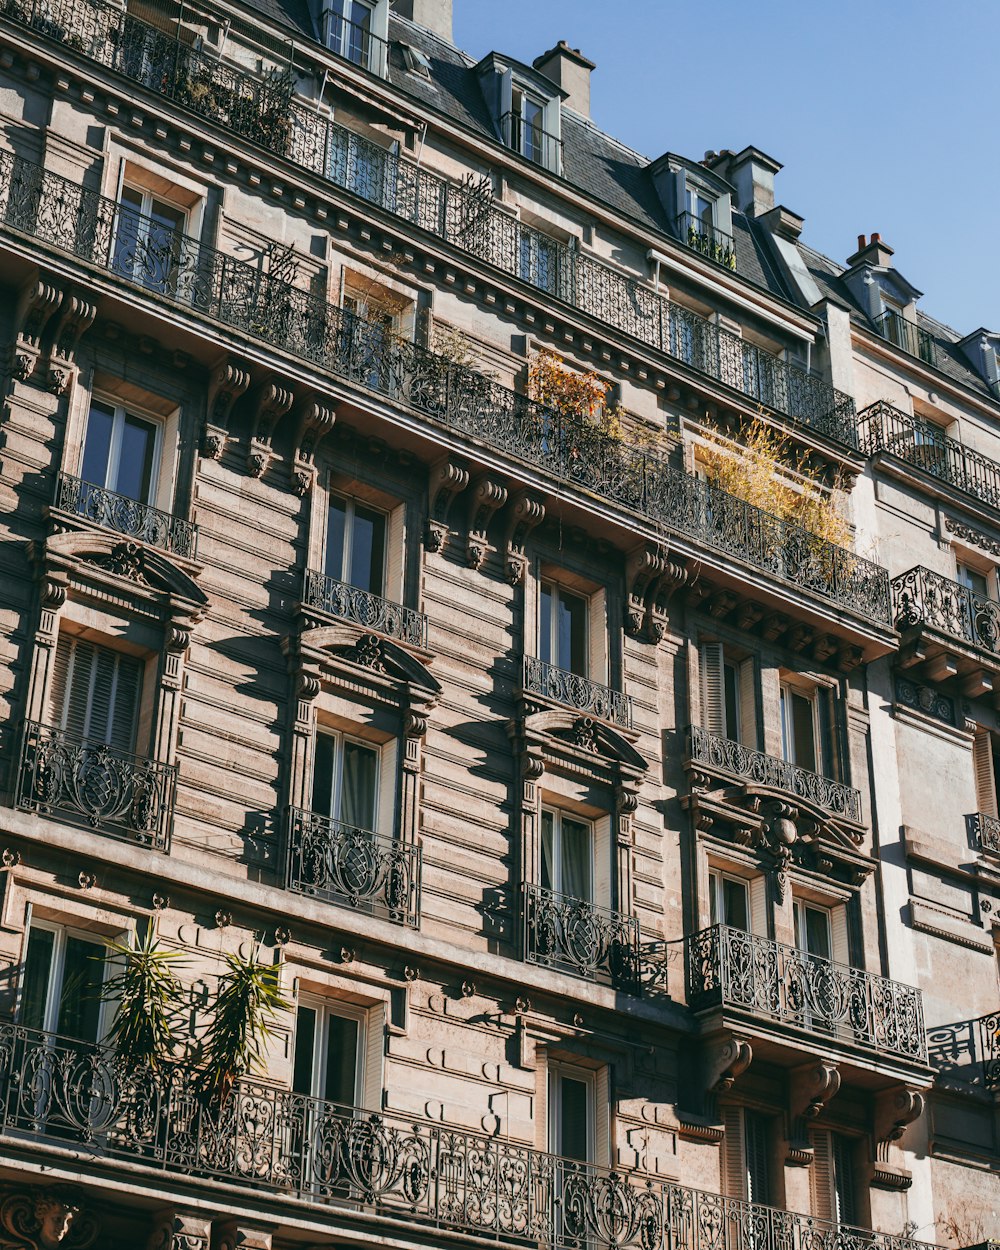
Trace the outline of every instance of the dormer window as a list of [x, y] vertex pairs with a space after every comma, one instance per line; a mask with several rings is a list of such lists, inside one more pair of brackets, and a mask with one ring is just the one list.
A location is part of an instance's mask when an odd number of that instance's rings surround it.
[[326, 12], [326, 43], [333, 53], [380, 76], [385, 76], [387, 39], [388, 0], [331, 0]]
[[876, 327], [881, 336], [910, 354], [918, 357], [929, 364], [935, 364], [935, 353], [934, 342], [930, 334], [915, 322], [906, 319], [902, 307], [882, 294], [882, 302], [884, 311], [876, 320]]
[[558, 136], [546, 129], [546, 115], [549, 110], [546, 102], [514, 84], [511, 93], [511, 109], [503, 120], [504, 141], [515, 151], [530, 160], [554, 172], [558, 172], [560, 141]]
[[687, 208], [678, 217], [678, 234], [682, 241], [705, 257], [732, 270], [736, 270], [736, 257], [732, 235], [719, 227], [719, 199], [696, 186], [688, 185], [686, 189]]
[[490, 53], [477, 67], [484, 96], [503, 143], [510, 149], [526, 159], [556, 174], [561, 173], [561, 102], [566, 94], [550, 79], [526, 65], [510, 61], [496, 53]]

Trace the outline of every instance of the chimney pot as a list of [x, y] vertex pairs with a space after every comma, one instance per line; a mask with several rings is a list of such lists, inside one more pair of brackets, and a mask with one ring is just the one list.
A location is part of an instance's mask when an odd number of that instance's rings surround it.
[[857, 250], [860, 251], [864, 250], [867, 245], [867, 239], [865, 234], [859, 234], [857, 237]]
[[871, 235], [871, 244], [877, 244], [881, 243], [881, 237], [880, 233], [876, 232]]

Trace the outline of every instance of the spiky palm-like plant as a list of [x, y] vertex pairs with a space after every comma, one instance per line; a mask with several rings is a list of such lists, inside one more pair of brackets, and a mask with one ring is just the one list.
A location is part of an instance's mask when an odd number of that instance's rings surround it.
[[290, 1004], [281, 993], [279, 982], [279, 965], [262, 958], [259, 946], [249, 957], [226, 952], [227, 971], [220, 978], [210, 1023], [203, 1040], [201, 1087], [209, 1101], [217, 1107], [223, 1106], [237, 1081], [248, 1073], [262, 1071], [265, 1065], [267, 1044], [272, 1036], [272, 1026], [280, 1013], [289, 1009]]
[[106, 1039], [114, 1046], [118, 1062], [127, 1070], [158, 1069], [173, 1057], [178, 1038], [177, 1023], [186, 1002], [187, 992], [176, 971], [183, 963], [183, 954], [160, 947], [151, 923], [136, 946], [110, 939], [106, 943], [108, 952], [122, 960], [122, 970], [105, 982], [101, 989], [101, 998], [115, 1002], [115, 1015]]

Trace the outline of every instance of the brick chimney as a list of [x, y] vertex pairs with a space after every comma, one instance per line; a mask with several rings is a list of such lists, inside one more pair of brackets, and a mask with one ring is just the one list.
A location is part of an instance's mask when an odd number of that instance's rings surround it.
[[891, 267], [894, 250], [883, 242], [880, 234], [876, 232], [867, 240], [865, 234], [858, 235], [858, 250], [847, 259], [846, 263], [849, 269], [862, 264], [882, 268]]
[[735, 189], [735, 208], [757, 218], [775, 207], [774, 177], [782, 168], [782, 164], [751, 145], [738, 153], [723, 149], [720, 153], [706, 152], [703, 164], [731, 183]]
[[394, 0], [394, 9], [401, 16], [453, 43], [453, 0]]
[[579, 49], [571, 49], [565, 40], [560, 40], [556, 46], [535, 59], [532, 65], [563, 90], [566, 94], [565, 104], [582, 115], [590, 118], [590, 74], [597, 66], [580, 53]]

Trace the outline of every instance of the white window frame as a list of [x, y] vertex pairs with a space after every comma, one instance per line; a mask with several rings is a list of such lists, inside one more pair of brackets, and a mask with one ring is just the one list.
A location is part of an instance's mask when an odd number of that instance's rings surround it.
[[540, 609], [542, 594], [547, 590], [551, 593], [552, 609], [550, 620], [549, 652], [552, 666], [566, 672], [572, 671], [557, 662], [558, 624], [558, 611], [559, 603], [563, 595], [568, 595], [583, 602], [585, 609], [583, 616], [583, 643], [582, 650], [585, 661], [586, 672], [579, 675], [586, 679], [590, 679], [591, 663], [591, 636], [590, 623], [592, 600], [593, 596], [572, 589], [548, 577], [542, 577], [539, 589], [539, 654], [542, 650], [542, 622]]
[[584, 1084], [587, 1090], [587, 1131], [586, 1164], [592, 1166], [597, 1156], [597, 1105], [596, 1101], [597, 1083], [597, 1073], [590, 1069], [550, 1060], [547, 1070], [548, 1083], [547, 1087], [549, 1138], [548, 1146], [551, 1153], [557, 1155], [565, 1155], [564, 1144], [561, 1140], [561, 1124], [562, 1078], [566, 1077]]
[[[126, 176], [122, 181], [118, 195], [118, 210], [117, 219], [119, 223], [123, 212], [137, 212], [141, 218], [137, 232], [137, 238], [144, 244], [147, 240], [154, 202], [158, 202], [180, 214], [181, 221], [177, 229], [179, 234], [185, 234], [191, 217], [191, 208], [154, 191], [138, 182], [131, 180]], [[134, 205], [125, 205], [123, 197], [127, 190], [140, 196], [140, 205], [137, 210]]]
[[334, 45], [335, 22], [341, 22], [340, 48], [350, 47], [351, 27], [360, 25], [344, 14], [338, 16], [334, 13], [332, 4], [328, 3], [323, 13], [324, 27], [324, 46], [349, 63], [383, 78], [387, 72], [386, 58], [385, 54], [388, 36], [388, 0], [344, 0], [345, 7], [350, 4], [352, 14], [355, 3], [367, 9], [371, 16], [369, 27], [370, 47], [367, 59], [355, 60], [343, 51], [337, 51]]
[[588, 869], [590, 897], [581, 901], [593, 905], [608, 905], [606, 901], [599, 904], [595, 904], [595, 895], [597, 890], [596, 837], [595, 821], [547, 803], [541, 809], [542, 820], [546, 814], [552, 816], [552, 852], [553, 880], [551, 888], [553, 893], [567, 897], [577, 897], [567, 895], [562, 878], [562, 821], [564, 817], [586, 827], [589, 831], [589, 849], [590, 855]]
[[[59, 1007], [64, 985], [66, 947], [68, 939], [72, 937], [100, 947], [105, 951], [103, 966], [102, 984], [107, 982], [110, 970], [111, 957], [104, 947], [103, 935], [52, 921], [36, 918], [29, 913], [28, 922], [25, 928], [24, 952], [22, 966], [26, 966], [29, 942], [32, 931], [37, 930], [54, 933], [54, 940], [46, 996], [42, 1032], [57, 1037]], [[107, 1036], [114, 1004], [106, 999], [101, 1001], [98, 1019], [98, 1045]], [[23, 1008], [23, 997], [19, 1004], [18, 1015], [20, 1019]], [[54, 988], [58, 983], [58, 993]]]
[[718, 868], [710, 868], [709, 873], [710, 904], [709, 923], [736, 927], [725, 915], [723, 882], [727, 881], [740, 886], [744, 891], [746, 903], [747, 933], [753, 933], [752, 896], [750, 882], [745, 878]]
[[[341, 824], [342, 820], [340, 813], [343, 794], [343, 773], [345, 758], [345, 746], [348, 742], [356, 744], [374, 753], [376, 757], [376, 773], [375, 778], [372, 829], [366, 832], [376, 833], [379, 827], [380, 811], [380, 793], [383, 777], [383, 744], [376, 744], [364, 738], [346, 733], [341, 730], [317, 726], [317, 741], [320, 736], [332, 738], [336, 744], [334, 751], [334, 765], [333, 788], [330, 805], [331, 809], [330, 819]], [[313, 762], [315, 775], [315, 752]], [[310, 788], [310, 802], [312, 793]]]
[[[316, 1029], [314, 1034], [312, 1071], [310, 1077], [310, 1097], [324, 1098], [327, 1052], [327, 1027], [330, 1016], [335, 1016], [353, 1021], [357, 1026], [357, 1041], [353, 1096], [351, 1102], [351, 1107], [359, 1107], [362, 1101], [365, 1077], [365, 1059], [367, 1052], [368, 1013], [365, 1009], [339, 1000], [308, 993], [299, 993], [296, 1003], [296, 1024], [298, 1008], [306, 1008], [316, 1012]], [[295, 1054], [299, 1040], [296, 1032], [292, 1057], [292, 1071], [295, 1071]]]
[[782, 748], [783, 758], [795, 767], [806, 768], [805, 764], [794, 759], [794, 728], [792, 695], [796, 695], [809, 703], [811, 708], [815, 759], [808, 771], [813, 771], [818, 775], [825, 775], [826, 763], [823, 758], [824, 735], [821, 720], [819, 690], [817, 686], [808, 686], [783, 678], [779, 684], [779, 706], [781, 718]]
[[[353, 586], [353, 568], [348, 568], [352, 541], [355, 512], [358, 502], [363, 507], [382, 516], [384, 523], [384, 531], [381, 570], [381, 588], [377, 593], [379, 598], [386, 597], [391, 529], [391, 513], [383, 509], [338, 490], [331, 489], [328, 494], [326, 515], [328, 523], [330, 506], [336, 498], [345, 502], [344, 543], [342, 553], [342, 572], [346, 575], [341, 579], [345, 585]], [[323, 538], [324, 547], [322, 563], [323, 569], [327, 567], [329, 553], [326, 549], [329, 531], [327, 523]]]
[[[993, 602], [996, 598], [996, 569], [992, 567], [986, 569], [968, 561], [962, 553], [956, 553], [956, 581], [972, 593]], [[985, 585], [985, 592], [981, 592], [969, 585], [970, 574], [983, 578]]]
[[[793, 909], [793, 929], [796, 939], [796, 948], [801, 954], [810, 958], [825, 958], [833, 962], [835, 957], [834, 942], [835, 936], [833, 910], [830, 906], [818, 903], [813, 900], [796, 894], [792, 899]], [[825, 919], [829, 954], [825, 956], [818, 955], [807, 948], [808, 934], [806, 915], [808, 908], [823, 915]]]
[[144, 506], [155, 507], [158, 496], [164, 434], [164, 424], [162, 418], [120, 403], [115, 398], [96, 393], [90, 397], [79, 454], [79, 471], [82, 476], [83, 465], [93, 406], [96, 403], [112, 410], [113, 414], [111, 439], [109, 444], [108, 461], [105, 467], [105, 483], [90, 483], [100, 489], [119, 493], [107, 484], [108, 479], [117, 477], [119, 471], [125, 419], [129, 415], [154, 427], [153, 455], [151, 462], [148, 498], [136, 501]]

